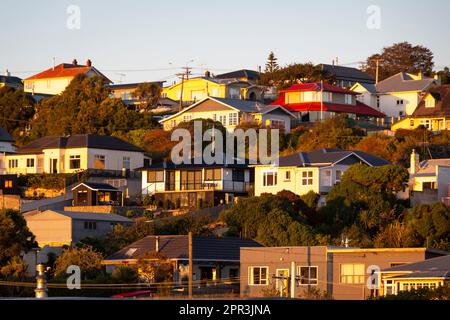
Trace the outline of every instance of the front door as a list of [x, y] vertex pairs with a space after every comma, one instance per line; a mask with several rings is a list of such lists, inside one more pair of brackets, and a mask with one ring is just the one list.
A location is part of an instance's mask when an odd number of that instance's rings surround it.
[[281, 297], [288, 297], [289, 293], [289, 270], [287, 269], [277, 269], [276, 272], [276, 289], [279, 293]]

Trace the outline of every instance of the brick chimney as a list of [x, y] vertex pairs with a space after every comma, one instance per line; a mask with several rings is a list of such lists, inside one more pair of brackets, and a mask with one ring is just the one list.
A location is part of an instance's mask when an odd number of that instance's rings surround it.
[[78, 65], [77, 59], [73, 59], [72, 64], [76, 66], [77, 65]]
[[420, 163], [420, 159], [419, 154], [415, 151], [417, 150], [413, 149], [410, 158], [410, 174], [416, 174], [419, 168]]
[[92, 65], [92, 62], [89, 58], [86, 62], [86, 66], [89, 67], [93, 66]]

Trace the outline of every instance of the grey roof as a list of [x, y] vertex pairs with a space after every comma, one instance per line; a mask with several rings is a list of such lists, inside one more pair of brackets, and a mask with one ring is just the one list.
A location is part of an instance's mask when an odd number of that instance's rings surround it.
[[6, 85], [22, 86], [23, 85], [22, 80], [23, 79], [13, 76], [0, 75], [0, 83], [4, 83]]
[[119, 191], [118, 189], [114, 187], [109, 184], [103, 183], [84, 182], [81, 183], [72, 188], [72, 190], [77, 189], [79, 186], [84, 185], [89, 188], [95, 191]]
[[73, 135], [65, 137], [63, 136], [49, 136], [38, 139], [25, 146], [17, 149], [17, 153], [27, 154], [34, 153], [41, 153], [43, 149], [56, 148], [68, 149], [71, 148], [85, 148], [83, 147], [99, 149], [117, 150], [135, 152], [144, 152], [142, 149], [137, 147], [114, 136], [104, 136], [89, 134], [80, 134], [78, 135]]
[[[132, 223], [134, 222], [130, 219], [116, 214], [104, 213], [80, 212], [72, 212], [60, 210], [47, 210], [46, 212], [54, 212], [61, 215], [68, 217], [74, 220], [87, 220], [96, 221], [115, 222]], [[38, 215], [41, 213], [34, 211], [24, 215], [27, 216], [33, 216]]]
[[215, 78], [222, 79], [241, 78], [247, 78], [250, 80], [256, 80], [260, 79], [260, 75], [259, 72], [252, 70], [244, 69], [240, 69], [242, 70], [238, 70], [226, 73], [220, 74], [215, 76]]
[[379, 82], [376, 86], [377, 92], [382, 93], [392, 92], [415, 91], [426, 91], [431, 84], [436, 84], [436, 80], [431, 78], [423, 77], [420, 81], [412, 75], [404, 72], [399, 73]]
[[340, 66], [325, 64], [321, 64], [322, 70], [333, 75], [336, 79], [340, 80], [344, 80], [363, 83], [370, 83], [375, 84], [375, 79], [370, 75], [356, 68]]
[[[165, 258], [172, 259], [184, 260], [188, 259], [188, 236], [183, 235], [177, 236], [148, 236], [120, 250], [107, 258], [105, 260], [116, 260], [137, 259], [141, 258], [150, 253], [156, 253], [156, 237], [159, 237], [159, 251]], [[233, 261], [238, 262], [240, 259], [240, 247], [259, 247], [263, 246], [252, 239], [227, 237], [222, 238], [204, 237], [193, 237], [193, 260], [202, 261]]]
[[312, 166], [325, 166], [329, 165], [334, 164], [349, 156], [353, 155], [368, 163], [369, 165], [374, 166], [380, 166], [389, 165], [389, 162], [381, 158], [364, 152], [358, 151], [353, 151], [337, 149], [328, 148], [324, 148], [308, 152], [302, 152], [293, 154], [279, 159], [279, 167], [296, 166], [300, 167], [303, 166], [309, 167]]
[[291, 113], [285, 109], [281, 106], [268, 105], [255, 101], [237, 99], [219, 98], [213, 97], [212, 99], [223, 103], [233, 107], [243, 112], [254, 113], [267, 113], [279, 108], [286, 112], [287, 114]]
[[375, 84], [363, 83], [358, 83], [363, 87], [369, 92], [375, 94], [377, 91], [376, 86]]
[[0, 127], [0, 141], [3, 142], [12, 142], [12, 144], [15, 140], [13, 138], [4, 128]]
[[384, 269], [382, 272], [396, 273], [397, 272], [407, 274], [400, 276], [408, 278], [417, 277], [441, 277], [450, 278], [450, 254], [447, 253], [447, 255], [418, 262], [396, 266], [391, 268]]

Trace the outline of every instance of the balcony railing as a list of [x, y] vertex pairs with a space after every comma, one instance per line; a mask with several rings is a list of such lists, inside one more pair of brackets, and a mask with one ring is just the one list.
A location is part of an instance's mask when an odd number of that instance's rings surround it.
[[164, 183], [164, 190], [158, 188], [158, 184], [154, 183], [151, 183], [141, 191], [144, 194], [153, 194], [157, 192], [184, 191], [222, 191], [231, 192], [248, 193], [253, 191], [254, 184], [249, 182], [233, 181], [208, 181], [204, 182], [184, 182], [180, 183], [178, 189], [175, 183]]

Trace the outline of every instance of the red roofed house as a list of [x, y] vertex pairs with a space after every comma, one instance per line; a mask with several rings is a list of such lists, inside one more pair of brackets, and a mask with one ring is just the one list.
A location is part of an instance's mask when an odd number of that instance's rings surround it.
[[86, 65], [79, 65], [76, 59], [74, 59], [71, 64], [65, 63], [60, 64], [42, 72], [25, 79], [24, 80], [24, 87], [25, 92], [29, 92], [35, 94], [57, 95], [64, 91], [71, 81], [79, 74], [85, 74], [90, 77], [99, 76], [104, 79], [105, 83], [112, 83], [109, 79], [93, 66], [90, 60], [87, 60]]
[[328, 118], [339, 113], [346, 113], [353, 117], [376, 117], [378, 118], [386, 116], [384, 114], [356, 100], [356, 93], [349, 90], [325, 83], [322, 84], [320, 83], [312, 83], [296, 84], [285, 90], [280, 91], [279, 98], [272, 105], [280, 105], [298, 116], [298, 119], [304, 122], [313, 122], [317, 120]]

